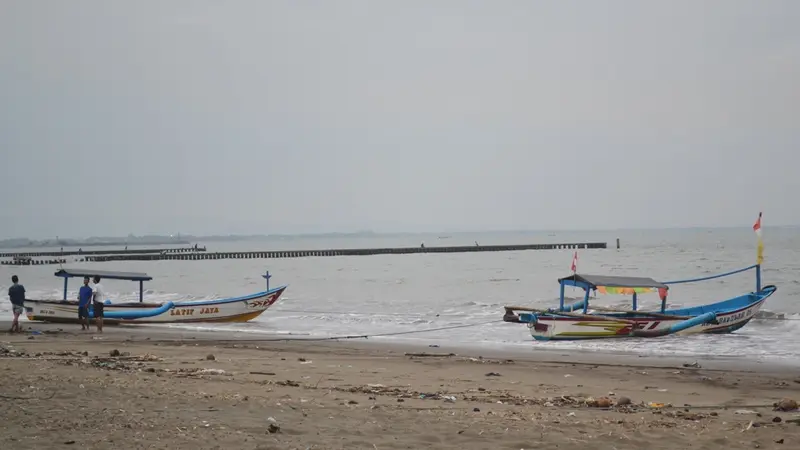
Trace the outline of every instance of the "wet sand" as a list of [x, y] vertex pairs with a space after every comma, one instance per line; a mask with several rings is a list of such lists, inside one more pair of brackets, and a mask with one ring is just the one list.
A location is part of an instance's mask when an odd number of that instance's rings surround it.
[[279, 337], [221, 333], [181, 332], [152, 327], [107, 327], [104, 334], [82, 333], [77, 326], [24, 324], [40, 334], [0, 335], [0, 447], [19, 449], [65, 448], [264, 449], [417, 449], [421, 448], [510, 449], [558, 448], [563, 449], [708, 449], [797, 448], [800, 444], [800, 411], [776, 411], [774, 404], [785, 398], [800, 400], [800, 373], [791, 368], [753, 364], [742, 361], [698, 360], [699, 369], [692, 361], [610, 354], [567, 352], [517, 352], [401, 345], [369, 341], [268, 341]]

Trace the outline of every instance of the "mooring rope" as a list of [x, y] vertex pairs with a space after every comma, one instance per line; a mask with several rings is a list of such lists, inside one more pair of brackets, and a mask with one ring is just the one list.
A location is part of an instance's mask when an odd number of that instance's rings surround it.
[[739, 273], [756, 268], [759, 265], [755, 264], [755, 265], [725, 273], [716, 275], [691, 279], [679, 280], [664, 282], [662, 283], [667, 285], [674, 284], [690, 283], [693, 282], [704, 281], [724, 277], [732, 275]]
[[[353, 335], [346, 335], [322, 337], [310, 337], [306, 338], [296, 337], [247, 338], [243, 339], [188, 339], [184, 338], [164, 339], [133, 340], [132, 342], [162, 343], [171, 342], [204, 342], [202, 341], [231, 343], [244, 342], [274, 342], [305, 341], [309, 342], [322, 341], [348, 340], [353, 339], [367, 339], [375, 337], [381, 337], [416, 334], [480, 326], [495, 323], [504, 322], [503, 318], [495, 320], [475, 323], [448, 326], [419, 330], [412, 330], [384, 333]], [[71, 343], [80, 342], [87, 342], [82, 339], [65, 339], [57, 342], [67, 342]], [[26, 341], [25, 344], [50, 343], [53, 341]], [[112, 340], [106, 342], [116, 342]]]

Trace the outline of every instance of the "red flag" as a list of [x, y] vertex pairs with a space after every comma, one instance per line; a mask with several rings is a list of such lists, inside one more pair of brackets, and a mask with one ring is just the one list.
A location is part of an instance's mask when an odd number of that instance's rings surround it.
[[578, 253], [579, 252], [575, 251], [572, 262], [571, 269], [574, 272], [572, 273], [576, 273], [577, 267], [578, 257]]
[[761, 234], [760, 229], [761, 231], [761, 223], [762, 213], [760, 212], [757, 220], [753, 226], [753, 230], [760, 236]]

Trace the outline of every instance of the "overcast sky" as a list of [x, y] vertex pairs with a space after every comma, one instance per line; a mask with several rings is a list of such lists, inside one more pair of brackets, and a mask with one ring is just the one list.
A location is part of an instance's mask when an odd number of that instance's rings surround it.
[[0, 237], [92, 236], [155, 233], [259, 233], [373, 230], [380, 231], [613, 228], [689, 226], [750, 226], [761, 209], [766, 224], [800, 224], [800, 1], [527, 1], [405, 0], [401, 1], [1, 0], [0, 5], [0, 149], [3, 164]]

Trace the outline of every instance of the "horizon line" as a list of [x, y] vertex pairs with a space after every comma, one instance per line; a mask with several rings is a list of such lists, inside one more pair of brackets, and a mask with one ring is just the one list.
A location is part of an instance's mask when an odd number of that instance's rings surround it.
[[[557, 232], [602, 232], [625, 231], [665, 231], [715, 229], [728, 229], [743, 228], [740, 226], [728, 225], [724, 226], [684, 226], [662, 227], [611, 228], [536, 229], [510, 229], [458, 230], [408, 231], [376, 231], [370, 230], [348, 231], [310, 232], [286, 233], [236, 233], [224, 234], [220, 233], [204, 234], [168, 234], [146, 233], [140, 235], [130, 234], [126, 236], [112, 236], [65, 237], [57, 236], [46, 238], [13, 237], [5, 238], [0, 238], [0, 242], [16, 240], [43, 241], [52, 240], [73, 240], [78, 241], [92, 239], [125, 239], [131, 236], [135, 238], [150, 237], [167, 238], [173, 235], [177, 240], [192, 238], [198, 239], [221, 237], [300, 237], [342, 235], [358, 235], [363, 234], [382, 235], [461, 234], [490, 233], [534, 233]], [[770, 228], [789, 228], [800, 227], [800, 224], [788, 224], [784, 225], [770, 225]]]

